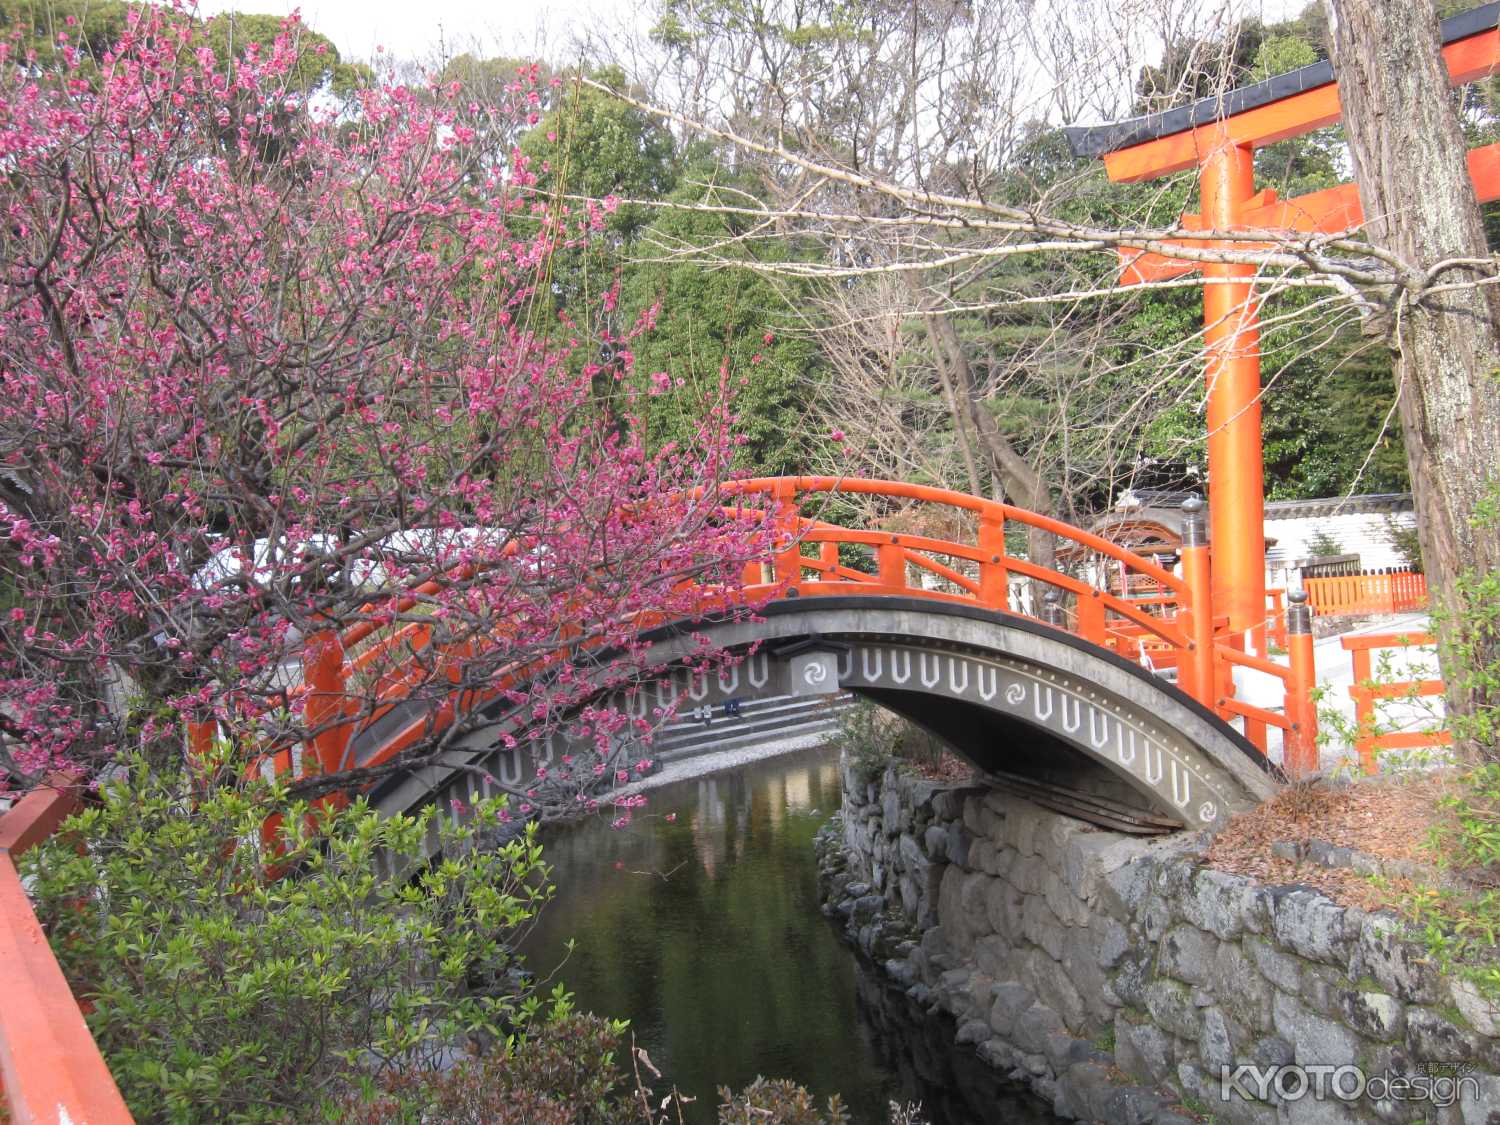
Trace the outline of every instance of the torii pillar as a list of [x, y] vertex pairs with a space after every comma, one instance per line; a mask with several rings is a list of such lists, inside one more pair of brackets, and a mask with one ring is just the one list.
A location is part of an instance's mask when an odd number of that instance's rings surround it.
[[[1266, 616], [1264, 508], [1260, 351], [1252, 264], [1204, 264], [1204, 290], [1206, 413], [1210, 539], [1213, 551], [1213, 601], [1216, 613], [1227, 613], [1231, 631], [1242, 632], [1263, 624]], [[1217, 231], [1240, 226], [1242, 213], [1254, 195], [1253, 149], [1224, 138], [1205, 157], [1200, 172], [1200, 209], [1206, 223]]]
[[[1353, 231], [1364, 221], [1356, 186], [1347, 184], [1283, 201], [1272, 191], [1254, 191], [1253, 150], [1337, 123], [1342, 113], [1332, 67], [1325, 61], [1191, 105], [1114, 124], [1063, 130], [1076, 156], [1101, 157], [1112, 181], [1137, 182], [1196, 168], [1199, 175], [1200, 213], [1181, 216], [1186, 231], [1259, 232], [1281, 238]], [[1171, 256], [1171, 247], [1270, 251], [1277, 245], [1251, 236], [1241, 241], [1166, 241], [1163, 254], [1147, 249], [1121, 249], [1121, 286], [1168, 280], [1201, 269], [1204, 276], [1206, 415], [1214, 614], [1228, 616], [1230, 632], [1244, 633], [1266, 624], [1263, 458], [1260, 398], [1260, 355], [1253, 264], [1200, 263]], [[1487, 76], [1500, 69], [1500, 3], [1490, 3], [1442, 21], [1443, 54], [1455, 86]], [[1471, 150], [1468, 163], [1479, 201], [1500, 199], [1500, 148], [1500, 143]]]

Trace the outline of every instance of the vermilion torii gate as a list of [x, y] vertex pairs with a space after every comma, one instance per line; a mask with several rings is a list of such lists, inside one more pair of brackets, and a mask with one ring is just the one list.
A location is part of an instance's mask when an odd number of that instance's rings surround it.
[[[1200, 213], [1181, 216], [1184, 231], [1234, 235], [1235, 239], [1166, 241], [1160, 250], [1122, 250], [1121, 286], [1173, 279], [1200, 269], [1209, 283], [1204, 286], [1209, 490], [1215, 611], [1228, 615], [1230, 630], [1241, 633], [1261, 627], [1265, 619], [1263, 476], [1260, 361], [1254, 264], [1204, 263], [1171, 256], [1170, 248], [1272, 250], [1299, 236], [1355, 231], [1364, 221], [1357, 186], [1351, 183], [1282, 201], [1273, 190], [1255, 191], [1253, 150], [1338, 123], [1342, 112], [1332, 65], [1325, 61], [1191, 105], [1114, 124], [1064, 130], [1076, 155], [1101, 158], [1112, 181], [1138, 182], [1194, 168], [1200, 171]], [[1500, 70], [1500, 3], [1491, 3], [1446, 19], [1441, 26], [1443, 52], [1452, 83], [1459, 86]], [[1472, 149], [1468, 162], [1477, 197], [1481, 203], [1500, 198], [1500, 143]], [[1254, 240], [1255, 230], [1276, 236], [1276, 242]]]

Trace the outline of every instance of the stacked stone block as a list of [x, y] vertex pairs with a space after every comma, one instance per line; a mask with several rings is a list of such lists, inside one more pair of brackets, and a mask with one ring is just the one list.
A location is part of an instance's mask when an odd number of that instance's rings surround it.
[[[1500, 1012], [1464, 981], [1444, 978], [1392, 915], [1343, 907], [1305, 886], [1267, 886], [1204, 866], [1205, 838], [1185, 835], [1149, 840], [1103, 831], [1002, 792], [923, 781], [891, 771], [874, 784], [846, 775], [844, 808], [822, 842], [827, 910], [845, 919], [852, 940], [913, 998], [954, 1015], [959, 1043], [1051, 1100], [1064, 1117], [1115, 1123], [1178, 1122], [1194, 1117], [1252, 1125], [1359, 1122], [1500, 1125]], [[1448, 1106], [1420, 1101], [1252, 1096], [1222, 1082], [1223, 1068], [1241, 1065], [1359, 1066], [1367, 1074], [1468, 1076], [1481, 1093]]]

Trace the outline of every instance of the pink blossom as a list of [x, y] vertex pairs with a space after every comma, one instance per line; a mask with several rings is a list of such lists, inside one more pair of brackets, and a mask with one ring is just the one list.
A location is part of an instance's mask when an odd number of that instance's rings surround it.
[[[586, 248], [619, 199], [570, 215], [519, 148], [496, 168], [475, 119], [538, 120], [551, 80], [525, 67], [496, 105], [472, 103], [451, 84], [370, 84], [344, 114], [327, 113], [304, 89], [301, 26], [291, 18], [273, 43], [228, 62], [195, 40], [185, 13], [142, 5], [113, 55], [96, 59], [67, 48], [44, 81], [26, 64], [0, 68], [8, 261], [42, 263], [68, 323], [61, 333], [31, 271], [0, 271], [0, 469], [48, 486], [0, 513], [0, 577], [17, 598], [0, 631], [0, 672], [15, 787], [68, 763], [92, 769], [126, 746], [121, 733], [95, 719], [110, 701], [62, 692], [81, 668], [112, 669], [136, 682], [169, 684], [147, 710], [210, 716], [258, 735], [265, 760], [287, 769], [290, 747], [378, 705], [380, 692], [398, 685], [427, 727], [413, 753], [437, 748], [465, 691], [490, 690], [508, 667], [548, 667], [549, 675], [503, 689], [518, 722], [496, 744], [526, 754], [597, 693], [596, 680], [557, 665], [558, 637], [583, 636], [613, 655], [599, 672], [611, 688], [639, 676], [641, 622], [700, 616], [705, 590], [739, 591], [743, 560], [768, 553], [770, 517], [721, 518], [720, 491], [741, 445], [732, 405], [739, 383], [722, 368], [680, 441], [658, 450], [638, 417], [600, 417], [582, 351], [595, 348], [565, 307], [548, 330], [525, 315], [554, 255]], [[618, 372], [628, 372], [661, 311], [654, 306], [610, 336]], [[360, 676], [320, 641], [360, 628]], [[138, 734], [163, 754], [182, 745], [177, 723], [152, 720]], [[497, 475], [520, 463], [536, 467], [533, 488], [496, 489]], [[645, 389], [653, 394], [687, 386], [684, 376], [652, 372]], [[608, 741], [626, 719], [600, 713], [590, 725]], [[391, 593], [427, 583], [420, 605]], [[511, 542], [501, 528], [527, 528], [527, 542]], [[537, 778], [566, 783], [554, 767]]]

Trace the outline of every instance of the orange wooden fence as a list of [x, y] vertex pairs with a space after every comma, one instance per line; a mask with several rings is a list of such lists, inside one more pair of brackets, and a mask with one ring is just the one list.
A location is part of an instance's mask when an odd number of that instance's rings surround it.
[[1348, 690], [1354, 701], [1357, 729], [1355, 747], [1360, 757], [1364, 773], [1376, 773], [1378, 768], [1375, 756], [1377, 750], [1427, 748], [1452, 744], [1451, 733], [1444, 729], [1376, 733], [1376, 708], [1379, 700], [1441, 696], [1444, 692], [1443, 680], [1429, 679], [1376, 684], [1373, 679], [1372, 650], [1432, 645], [1435, 638], [1429, 633], [1415, 632], [1400, 634], [1373, 634], [1342, 637], [1341, 645], [1350, 652], [1353, 666], [1353, 682]]
[[1429, 598], [1425, 574], [1409, 571], [1385, 573], [1369, 573], [1347, 576], [1304, 579], [1303, 584], [1315, 616], [1327, 616], [1407, 612], [1425, 607]]
[[47, 837], [77, 805], [77, 784], [64, 776], [29, 793], [0, 817], [0, 1081], [4, 1081], [0, 1110], [7, 1109], [13, 1125], [125, 1125], [133, 1120], [91, 1035], [79, 1007], [33, 911], [14, 862], [15, 857]]

